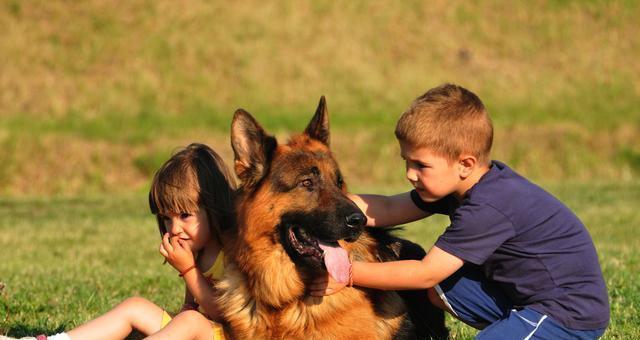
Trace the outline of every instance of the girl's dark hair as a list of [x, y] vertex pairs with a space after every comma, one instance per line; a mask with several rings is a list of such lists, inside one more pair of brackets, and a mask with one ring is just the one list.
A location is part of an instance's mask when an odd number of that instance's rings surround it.
[[194, 213], [205, 208], [212, 234], [219, 238], [222, 230], [233, 226], [235, 222], [233, 200], [236, 187], [235, 179], [230, 173], [221, 157], [207, 145], [194, 143], [178, 151], [160, 167], [153, 178], [149, 194], [149, 204], [151, 212], [156, 216], [161, 237], [167, 232], [160, 214], [175, 213]]

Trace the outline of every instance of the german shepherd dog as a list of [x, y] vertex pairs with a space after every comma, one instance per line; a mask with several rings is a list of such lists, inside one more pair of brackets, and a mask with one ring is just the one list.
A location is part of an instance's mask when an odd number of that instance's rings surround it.
[[[413, 339], [420, 335], [410, 317], [403, 299], [395, 291], [382, 291], [356, 287], [347, 287], [335, 294], [322, 297], [310, 296], [305, 287], [314, 278], [328, 273], [348, 278], [349, 259], [361, 261], [397, 260], [405, 243], [383, 231], [365, 230], [366, 217], [346, 195], [346, 185], [329, 148], [329, 124], [325, 100], [323, 96], [314, 116], [303, 133], [292, 137], [286, 144], [278, 144], [275, 138], [267, 133], [249, 113], [239, 108], [233, 117], [231, 137], [235, 160], [235, 171], [242, 184], [237, 195], [237, 229], [222, 236], [226, 258], [225, 277], [217, 284], [220, 292], [218, 302], [223, 318], [227, 321], [226, 330], [228, 337], [238, 339]], [[434, 322], [444, 324], [443, 316]]]

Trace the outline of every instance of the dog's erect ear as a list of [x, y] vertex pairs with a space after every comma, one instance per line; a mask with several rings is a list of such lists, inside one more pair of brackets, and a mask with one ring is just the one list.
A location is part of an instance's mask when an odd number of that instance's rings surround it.
[[247, 187], [251, 187], [258, 183], [267, 173], [272, 154], [277, 145], [277, 141], [273, 136], [267, 135], [264, 130], [250, 114], [242, 109], [238, 109], [235, 113], [232, 121], [231, 132], [231, 142], [234, 153], [234, 166], [236, 174], [241, 181], [243, 186]]
[[307, 127], [304, 132], [308, 136], [321, 142], [328, 146], [330, 145], [329, 122], [328, 113], [326, 105], [326, 101], [324, 96], [321, 96], [320, 101], [316, 110], [315, 114]]

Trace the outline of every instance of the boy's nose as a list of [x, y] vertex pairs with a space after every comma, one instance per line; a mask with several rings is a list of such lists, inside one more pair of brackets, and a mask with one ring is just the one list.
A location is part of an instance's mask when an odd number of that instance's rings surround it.
[[406, 172], [406, 178], [411, 182], [416, 182], [418, 179], [416, 171], [410, 167], [407, 167]]

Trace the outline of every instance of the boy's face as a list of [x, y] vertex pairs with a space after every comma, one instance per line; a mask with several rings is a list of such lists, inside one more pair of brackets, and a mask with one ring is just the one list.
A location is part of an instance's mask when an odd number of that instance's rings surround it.
[[427, 148], [417, 148], [405, 142], [400, 142], [401, 156], [405, 160], [406, 168], [406, 177], [415, 188], [422, 200], [426, 202], [433, 202], [458, 191], [461, 183], [460, 168], [458, 162], [449, 163], [447, 159], [432, 152]]

